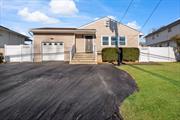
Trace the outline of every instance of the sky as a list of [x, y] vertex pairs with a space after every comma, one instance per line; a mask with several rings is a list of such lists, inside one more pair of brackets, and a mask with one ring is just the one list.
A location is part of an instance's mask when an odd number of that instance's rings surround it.
[[46, 27], [78, 27], [82, 25], [87, 23], [105, 16], [108, 16], [129, 26], [139, 30], [146, 35], [147, 34], [153, 30], [151, 29], [156, 29], [175, 21], [180, 18], [180, 0], [162, 0], [162, 1], [157, 9], [146, 25], [146, 26], [142, 28], [143, 25], [153, 10], [155, 6], [160, 0], [133, 0], [131, 5], [124, 18], [122, 18], [131, 0], [0, 0], [0, 24], [11, 29], [29, 36], [28, 31], [33, 28]]

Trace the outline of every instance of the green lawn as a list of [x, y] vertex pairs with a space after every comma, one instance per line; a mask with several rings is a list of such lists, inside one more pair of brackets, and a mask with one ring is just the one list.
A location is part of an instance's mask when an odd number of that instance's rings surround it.
[[180, 63], [159, 63], [159, 65], [126, 65], [119, 67], [121, 69], [126, 71], [131, 75], [132, 75], [136, 82], [139, 88], [139, 92], [136, 92], [125, 100], [121, 106], [121, 113], [123, 116], [125, 120], [180, 120]]

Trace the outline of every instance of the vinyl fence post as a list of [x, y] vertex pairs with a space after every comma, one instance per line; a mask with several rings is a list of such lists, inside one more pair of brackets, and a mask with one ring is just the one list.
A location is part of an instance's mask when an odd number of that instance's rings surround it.
[[148, 63], [150, 60], [150, 47], [148, 47]]
[[171, 61], [170, 58], [170, 47], [168, 45], [168, 61], [170, 62]]
[[6, 55], [6, 44], [4, 44], [4, 56], [3, 54], [4, 58], [4, 62], [6, 62], [6, 58], [7, 60]]

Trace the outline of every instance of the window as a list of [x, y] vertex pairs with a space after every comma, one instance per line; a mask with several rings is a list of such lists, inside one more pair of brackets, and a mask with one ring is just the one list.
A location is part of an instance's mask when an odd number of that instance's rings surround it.
[[117, 45], [117, 40], [118, 42], [117, 37], [113, 37], [115, 36], [111, 37], [111, 45]]
[[102, 39], [102, 45], [109, 45], [109, 37], [107, 36], [103, 36]]
[[168, 28], [168, 32], [171, 32], [171, 28]]
[[119, 44], [122, 45], [126, 45], [126, 40], [125, 36], [120, 36], [119, 40]]

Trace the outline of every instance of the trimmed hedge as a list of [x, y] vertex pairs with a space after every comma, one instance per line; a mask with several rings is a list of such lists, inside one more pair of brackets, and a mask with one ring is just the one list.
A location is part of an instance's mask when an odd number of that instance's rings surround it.
[[[139, 60], [139, 49], [137, 48], [122, 48], [122, 57], [123, 61], [129, 61], [134, 62]], [[104, 48], [102, 51], [102, 58], [103, 62], [110, 62], [117, 61], [118, 59], [118, 49], [116, 48]]]
[[118, 57], [118, 49], [116, 48], [105, 48], [103, 49], [102, 50], [102, 58], [103, 62], [110, 62], [117, 61]]
[[4, 58], [2, 53], [0, 53], [0, 63], [2, 63]]
[[140, 53], [138, 48], [123, 48], [123, 61], [130, 61], [134, 62], [139, 60], [139, 55]]

